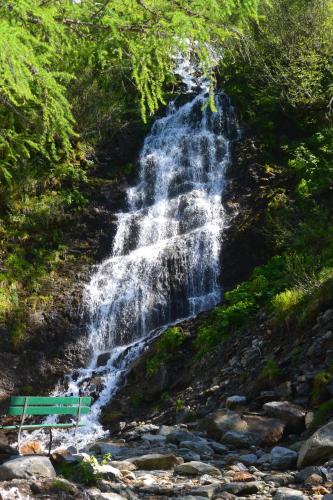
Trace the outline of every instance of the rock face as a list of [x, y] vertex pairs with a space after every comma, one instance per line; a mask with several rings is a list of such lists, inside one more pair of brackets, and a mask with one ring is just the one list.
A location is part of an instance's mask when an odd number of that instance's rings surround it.
[[181, 474], [194, 475], [200, 475], [207, 474], [213, 476], [220, 476], [221, 474], [219, 469], [209, 464], [203, 462], [197, 461], [192, 461], [176, 466], [176, 472]]
[[33, 477], [40, 478], [55, 478], [56, 473], [51, 462], [47, 457], [41, 456], [27, 456], [25, 457], [20, 457], [3, 463], [0, 467], [0, 480], [3, 481], [14, 479], [28, 479]]
[[164, 454], [147, 454], [149, 455], [144, 455], [140, 457], [136, 457], [131, 460], [139, 469], [148, 470], [155, 470], [153, 469], [162, 470], [166, 470], [174, 468], [177, 465], [181, 464], [183, 461], [182, 459], [172, 454], [162, 455]]
[[301, 407], [297, 405], [291, 403], [287, 401], [275, 401], [264, 404], [263, 408], [266, 414], [272, 417], [278, 418], [286, 424], [287, 431], [295, 433], [301, 433], [305, 428], [305, 421], [306, 411]]
[[331, 422], [326, 425], [318, 429], [303, 445], [300, 450], [298, 459], [297, 463], [297, 467], [300, 468], [304, 467], [307, 465], [319, 464], [332, 457], [333, 457], [333, 422]]

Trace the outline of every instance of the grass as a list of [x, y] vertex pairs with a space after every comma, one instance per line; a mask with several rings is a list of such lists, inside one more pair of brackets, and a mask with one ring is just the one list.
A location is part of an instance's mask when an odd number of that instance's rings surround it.
[[161, 367], [164, 364], [170, 359], [171, 359], [178, 349], [183, 343], [186, 337], [186, 335], [180, 327], [176, 326], [167, 329], [157, 341], [154, 346], [154, 354], [147, 360], [146, 365], [146, 371], [148, 375], [154, 375]]

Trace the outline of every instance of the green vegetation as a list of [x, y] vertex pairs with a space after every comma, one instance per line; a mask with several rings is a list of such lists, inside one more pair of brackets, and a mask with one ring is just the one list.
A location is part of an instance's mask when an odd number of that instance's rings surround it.
[[333, 66], [331, 48], [333, 44], [333, 2], [329, 0], [274, 0], [268, 4], [260, 4], [259, 19], [251, 21], [240, 36], [229, 39], [222, 64], [221, 77], [224, 87], [235, 103], [251, 134], [255, 135], [259, 160], [265, 167], [265, 172], [275, 179], [265, 193], [267, 204], [262, 235], [270, 244], [273, 256], [265, 265], [255, 268], [250, 279], [225, 295], [223, 304], [212, 311], [208, 320], [202, 322], [198, 329], [197, 348], [200, 354], [207, 352], [217, 344], [225, 341], [232, 334], [252, 325], [259, 310], [266, 313], [275, 329], [298, 327], [314, 320], [317, 314], [333, 301], [333, 207], [332, 203], [333, 169], [333, 130], [332, 126]]
[[95, 467], [98, 463], [97, 459], [91, 455], [89, 461], [84, 460], [76, 464], [60, 463], [57, 467], [58, 473], [66, 479], [89, 486], [95, 486], [100, 478], [100, 476], [96, 472]]
[[178, 349], [183, 343], [186, 337], [186, 335], [180, 327], [174, 326], [176, 327], [171, 327], [166, 330], [155, 344], [154, 347], [154, 354], [147, 360], [146, 365], [146, 370], [149, 375], [152, 375], [157, 372], [159, 368], [171, 358], [176, 353]]
[[326, 423], [327, 421], [333, 417], [333, 399], [331, 399], [319, 405], [314, 414], [314, 418], [312, 423], [311, 426], [313, 428], [317, 428]]
[[[176, 63], [174, 56], [180, 53], [188, 53], [201, 64], [203, 70], [212, 80], [212, 96], [215, 79], [212, 68], [214, 50], [220, 50], [225, 41], [257, 17], [260, 0], [227, 0], [223, 2], [198, 0], [194, 3], [187, 0], [117, 0], [102, 2], [96, 0], [44, 2], [33, 0], [18, 0], [14, 2], [0, 1], [0, 323], [6, 323], [12, 333], [13, 345], [23, 343], [27, 311], [40, 299], [43, 282], [50, 280], [61, 264], [71, 257], [65, 242], [74, 215], [83, 211], [87, 201], [85, 187], [90, 181], [91, 162], [87, 159], [96, 146], [128, 124], [150, 119], [178, 82], [173, 70]], [[130, 176], [133, 171], [133, 165], [123, 165], [123, 173]]]
[[262, 382], [266, 382], [266, 381], [270, 383], [274, 382], [279, 377], [280, 371], [279, 367], [274, 359], [269, 359], [259, 374], [258, 379], [258, 380]]

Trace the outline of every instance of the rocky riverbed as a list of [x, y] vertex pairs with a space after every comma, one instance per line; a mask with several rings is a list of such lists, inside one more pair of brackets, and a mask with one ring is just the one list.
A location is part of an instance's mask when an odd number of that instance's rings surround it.
[[333, 421], [310, 433], [306, 429], [309, 415], [305, 409], [287, 401], [275, 401], [264, 404], [260, 412], [248, 412], [248, 402], [244, 396], [235, 395], [228, 398], [225, 405], [201, 419], [187, 424], [157, 425], [151, 422], [133, 422], [123, 423], [121, 431], [104, 441], [92, 443], [83, 450], [76, 450], [75, 446], [55, 449], [50, 458], [40, 454], [41, 450], [38, 443], [25, 445], [21, 451], [29, 454], [18, 457], [2, 435], [0, 447], [1, 460], [0, 471], [0, 499], [36, 498], [87, 499], [152, 499], [166, 498], [177, 499], [231, 499], [236, 498], [284, 500], [313, 499], [333, 500]]

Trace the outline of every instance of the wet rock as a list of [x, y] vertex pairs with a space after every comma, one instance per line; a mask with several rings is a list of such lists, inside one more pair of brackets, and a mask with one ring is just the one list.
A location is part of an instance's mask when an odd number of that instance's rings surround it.
[[306, 411], [301, 407], [297, 405], [291, 403], [287, 401], [272, 401], [274, 402], [269, 402], [263, 405], [263, 409], [267, 415], [277, 418], [286, 423], [287, 432], [300, 433], [305, 429], [305, 421]]
[[298, 453], [288, 448], [276, 446], [271, 451], [270, 458], [270, 462], [273, 468], [279, 470], [286, 470], [292, 468], [296, 465]]
[[307, 465], [319, 464], [332, 457], [333, 457], [333, 422], [331, 422], [320, 428], [304, 443], [300, 450], [297, 465], [299, 469]]
[[306, 497], [301, 491], [289, 488], [283, 488], [278, 488], [273, 498], [275, 500], [304, 500], [307, 498]]
[[209, 464], [203, 462], [197, 461], [193, 461], [178, 465], [175, 470], [176, 473], [190, 475], [202, 475], [207, 474], [211, 476], [221, 476], [221, 473], [219, 469]]
[[0, 465], [0, 480], [3, 481], [14, 479], [28, 479], [34, 477], [54, 478], [57, 475], [49, 458], [42, 456], [24, 456], [6, 462]]
[[263, 483], [256, 481], [252, 481], [250, 482], [232, 482], [228, 484], [225, 484], [221, 486], [221, 490], [224, 492], [230, 493], [238, 496], [254, 494], [258, 493], [262, 488], [263, 487]]
[[110, 358], [111, 354], [110, 352], [107, 352], [103, 353], [98, 356], [96, 365], [97, 367], [101, 367], [106, 365]]
[[226, 403], [227, 408], [231, 409], [232, 410], [237, 408], [241, 408], [245, 406], [246, 404], [247, 399], [245, 396], [235, 395], [227, 398]]
[[172, 454], [165, 454], [167, 455], [159, 454], [147, 454], [149, 455], [144, 455], [140, 457], [135, 457], [131, 459], [131, 462], [135, 464], [138, 469], [149, 470], [166, 470], [171, 469], [180, 464], [182, 465], [183, 459]]

